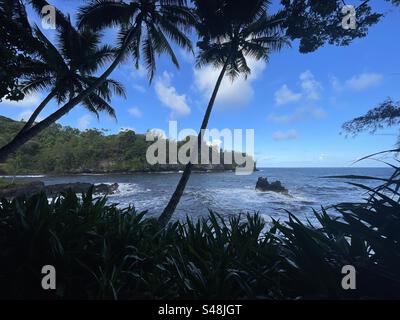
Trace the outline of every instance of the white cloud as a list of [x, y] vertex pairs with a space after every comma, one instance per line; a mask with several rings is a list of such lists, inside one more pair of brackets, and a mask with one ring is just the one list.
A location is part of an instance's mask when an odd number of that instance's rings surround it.
[[165, 139], [167, 139], [167, 136], [164, 130], [156, 128], [155, 128], [148, 130], [148, 131], [146, 135], [150, 137]]
[[313, 118], [318, 119], [322, 119], [326, 117], [326, 113], [324, 109], [322, 108], [316, 107], [318, 108], [314, 108], [308, 109]]
[[315, 79], [314, 75], [308, 70], [306, 70], [306, 71], [300, 74], [301, 87], [306, 94], [307, 98], [311, 100], [318, 100], [320, 97], [320, 92], [322, 89], [322, 85], [317, 81]]
[[90, 124], [92, 119], [91, 115], [86, 114], [86, 115], [81, 116], [78, 120], [77, 125], [78, 125], [78, 129], [82, 130], [86, 130]]
[[275, 103], [278, 107], [289, 103], [296, 102], [300, 100], [304, 97], [309, 100], [316, 100], [320, 99], [320, 93], [323, 88], [320, 82], [317, 81], [311, 71], [307, 70], [300, 74], [299, 78], [302, 91], [297, 93], [292, 91], [287, 84], [282, 85], [280, 89], [275, 92]]
[[336, 76], [331, 76], [330, 79], [330, 83], [332, 87], [335, 91], [341, 91], [343, 90], [343, 86], [340, 81]]
[[140, 63], [138, 69], [133, 63], [129, 63], [127, 64], [122, 64], [118, 66], [118, 77], [119, 77], [128, 83], [133, 83], [133, 88], [141, 92], [146, 89], [144, 87], [133, 82], [140, 82], [145, 79], [147, 78], [148, 74], [146, 68], [141, 64]]
[[220, 148], [222, 144], [222, 140], [218, 139], [212, 139], [212, 141], [207, 141], [205, 142], [207, 146], [213, 147]]
[[185, 62], [189, 64], [193, 64], [195, 61], [195, 55], [191, 52], [188, 51], [181, 48], [179, 51], [179, 53], [182, 58]]
[[360, 73], [362, 74], [355, 75], [349, 79], [348, 79], [343, 83], [335, 76], [330, 76], [330, 83], [332, 87], [335, 91], [342, 91], [346, 89], [348, 90], [359, 91], [365, 90], [371, 87], [379, 85], [383, 79], [383, 75], [376, 73]]
[[127, 126], [123, 126], [125, 127], [121, 127], [119, 130], [119, 132], [134, 131], [135, 131], [135, 128], [133, 127]]
[[138, 68], [134, 68], [133, 77], [137, 76], [141, 78], [146, 78], [148, 75], [148, 73], [145, 67], [141, 64], [140, 63]]
[[136, 84], [133, 84], [132, 87], [137, 91], [144, 93], [146, 92], [146, 88], [144, 86]]
[[141, 64], [140, 63], [137, 69], [134, 64], [128, 64], [126, 65], [122, 65], [121, 67], [123, 70], [124, 68], [123, 73], [128, 75], [132, 78], [135, 79], [142, 78], [146, 78], [148, 74], [146, 68]]
[[374, 73], [361, 73], [363, 74], [356, 75], [346, 81], [346, 86], [350, 88], [351, 89], [358, 91], [364, 90], [371, 87], [379, 85], [382, 81], [384, 77], [380, 74]]
[[328, 155], [323, 153], [319, 155], [319, 160], [322, 161], [326, 160], [326, 159]]
[[268, 121], [275, 123], [284, 124], [296, 122], [300, 120], [302, 116], [302, 112], [300, 110], [296, 110], [294, 113], [282, 115], [270, 114], [268, 117]]
[[285, 131], [277, 131], [273, 133], [273, 139], [277, 141], [293, 140], [296, 139], [298, 136], [297, 131], [293, 129], [290, 129], [290, 130], [283, 132]]
[[322, 119], [326, 117], [326, 113], [324, 109], [316, 107], [317, 108], [310, 108], [306, 107], [304, 108], [300, 108], [296, 109], [293, 113], [282, 115], [270, 114], [268, 117], [268, 121], [269, 121], [273, 123], [285, 124], [297, 122], [301, 120], [306, 116], [310, 117], [314, 119]]
[[[251, 70], [251, 74], [246, 79], [243, 74], [233, 81], [227, 76], [225, 76], [220, 86], [216, 102], [216, 106], [220, 109], [245, 106], [251, 101], [254, 95], [254, 90], [251, 83], [257, 79], [266, 67], [266, 62], [252, 58], [248, 58], [247, 63]], [[210, 98], [218, 77], [220, 73], [220, 69], [216, 69], [210, 65], [202, 68], [194, 70], [194, 74], [195, 80], [194, 84], [197, 90], [202, 93], [204, 100], [208, 101]]]
[[303, 94], [299, 93], [295, 93], [290, 90], [286, 84], [284, 84], [279, 90], [275, 92], [275, 101], [276, 105], [280, 106], [291, 102], [295, 102], [300, 100]]
[[165, 71], [164, 71], [163, 75], [157, 79], [155, 85], [155, 89], [158, 99], [166, 106], [172, 110], [170, 117], [181, 116], [185, 116], [190, 114], [191, 110], [187, 103], [187, 99], [186, 95], [179, 95], [176, 90], [171, 84], [171, 82], [173, 75]]
[[40, 94], [33, 93], [35, 94], [27, 95], [23, 100], [17, 101], [12, 101], [5, 99], [2, 101], [2, 105], [3, 104], [14, 107], [27, 108], [31, 108], [36, 107], [40, 104], [41, 100], [41, 97], [38, 95]]
[[133, 116], [137, 118], [138, 118], [142, 117], [142, 113], [139, 108], [135, 107], [128, 109], [128, 112]]

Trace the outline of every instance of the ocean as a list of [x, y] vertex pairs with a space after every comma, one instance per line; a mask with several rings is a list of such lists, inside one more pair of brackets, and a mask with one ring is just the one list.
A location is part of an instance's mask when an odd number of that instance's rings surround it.
[[[335, 175], [364, 175], [388, 178], [394, 169], [388, 168], [350, 168], [262, 168], [250, 175], [240, 177], [233, 172], [195, 172], [191, 176], [183, 197], [176, 211], [175, 218], [181, 219], [187, 217], [196, 218], [208, 215], [208, 210], [212, 210], [224, 216], [258, 212], [268, 220], [272, 217], [275, 219], [286, 220], [288, 210], [303, 220], [313, 217], [312, 208], [319, 210], [321, 205], [326, 207], [340, 202], [359, 201], [367, 196], [365, 191], [348, 184], [349, 180], [326, 178], [321, 177]], [[16, 179], [33, 180], [40, 180], [47, 184], [53, 184], [73, 182], [110, 183], [119, 183], [119, 191], [115, 194], [109, 196], [109, 202], [114, 203], [122, 207], [133, 205], [138, 211], [147, 210], [149, 216], [158, 216], [166, 205], [180, 177], [180, 173], [141, 173], [126, 175], [85, 175], [63, 176], [21, 176]], [[259, 176], [268, 177], [269, 181], [280, 180], [289, 191], [289, 195], [255, 191], [255, 184]], [[364, 180], [360, 182], [371, 186], [377, 185], [376, 181]]]

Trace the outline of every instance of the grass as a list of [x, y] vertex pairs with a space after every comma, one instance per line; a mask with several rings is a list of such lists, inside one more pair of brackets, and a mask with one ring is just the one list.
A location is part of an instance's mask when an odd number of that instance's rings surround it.
[[[161, 229], [155, 219], [147, 218], [145, 212], [137, 212], [131, 207], [120, 209], [106, 203], [106, 198], [93, 199], [91, 192], [79, 199], [74, 193], [66, 193], [49, 203], [45, 194], [0, 201], [0, 298], [108, 299], [213, 299], [222, 298], [239, 299], [246, 298], [281, 299], [343, 299], [400, 298], [400, 215], [398, 170], [376, 190], [361, 184], [353, 185], [368, 191], [369, 199], [359, 203], [344, 203], [334, 206], [335, 215], [324, 209], [313, 212], [320, 224], [304, 223], [289, 212], [287, 222], [274, 221], [268, 226], [258, 214], [235, 216], [225, 219], [211, 211], [207, 219], [180, 221]], [[41, 267], [48, 264], [55, 265], [57, 272], [57, 290], [48, 292], [41, 289]], [[341, 286], [343, 265], [353, 265], [357, 272], [357, 290], [343, 290]]]

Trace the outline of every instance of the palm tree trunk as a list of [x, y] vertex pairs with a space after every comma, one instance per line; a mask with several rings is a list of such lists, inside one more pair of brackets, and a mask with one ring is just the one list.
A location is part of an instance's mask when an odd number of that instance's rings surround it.
[[[159, 224], [165, 227], [170, 220], [181, 198], [192, 171], [193, 164], [190, 161], [186, 166], [183, 173], [173, 194], [169, 202], [158, 219]], [[204, 116], [198, 137], [198, 148], [200, 148], [203, 139], [204, 131], [207, 127], [214, 103], [222, 81], [224, 77], [230, 57], [228, 57], [221, 71], [217, 81], [211, 97], [206, 111]]]
[[22, 134], [24, 132], [31, 128], [37, 118], [40, 113], [50, 101], [56, 94], [56, 90], [54, 89], [53, 91], [49, 93], [49, 94], [40, 104], [35, 110], [32, 114], [29, 119], [24, 126], [19, 132], [16, 136], [18, 136]]
[[46, 118], [29, 129], [14, 137], [14, 139], [6, 145], [0, 148], [0, 162], [4, 162], [7, 158], [21, 146], [55, 122], [67, 113], [88, 96], [101, 85], [102, 85], [123, 59], [125, 52], [134, 36], [132, 30], [121, 47], [114, 61], [102, 75], [95, 81], [91, 87], [85, 90], [72, 99], [62, 107]]

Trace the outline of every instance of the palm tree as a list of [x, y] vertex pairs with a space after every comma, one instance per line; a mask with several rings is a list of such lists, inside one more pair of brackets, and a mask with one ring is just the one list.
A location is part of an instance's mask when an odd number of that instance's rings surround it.
[[[8, 145], [12, 144], [22, 136], [26, 131], [30, 129], [41, 112], [54, 97], [59, 105], [68, 101], [75, 97], [77, 92], [81, 92], [93, 85], [98, 78], [92, 75], [108, 61], [113, 58], [114, 50], [108, 45], [99, 46], [100, 33], [89, 30], [77, 31], [69, 24], [58, 30], [58, 48], [45, 36], [37, 26], [32, 29], [35, 40], [41, 44], [36, 46], [38, 59], [30, 63], [29, 68], [36, 72], [29, 72], [23, 79], [20, 85], [20, 90], [25, 96], [43, 89], [50, 92], [34, 111], [24, 126]], [[110, 104], [112, 92], [121, 96], [125, 96], [124, 88], [120, 83], [109, 78], [101, 84], [98, 88], [84, 99], [82, 103], [89, 111], [95, 113], [99, 118], [99, 111], [104, 111], [115, 118], [115, 111]]]
[[[133, 58], [137, 68], [142, 54], [151, 82], [156, 68], [156, 56], [165, 53], [169, 55], [173, 63], [178, 67], [178, 61], [168, 40], [172, 40], [182, 48], [193, 51], [190, 39], [184, 33], [194, 25], [196, 21], [191, 9], [187, 5], [187, 0], [132, 0], [128, 2], [116, 0], [95, 0], [80, 10], [79, 17], [79, 24], [82, 29], [89, 28], [93, 30], [99, 30], [111, 26], [120, 26], [118, 48], [113, 61], [103, 74], [92, 82], [91, 86], [78, 94], [62, 107], [46, 118], [21, 134], [12, 143], [0, 149], [0, 161], [4, 160], [9, 154], [13, 152], [20, 146], [66, 114], [75, 106], [82, 101], [103, 84], [116, 67], [130, 54]], [[43, 0], [30, 0], [31, 4], [38, 10], [47, 2]]]
[[[247, 77], [251, 71], [247, 63], [247, 58], [251, 57], [258, 60], [262, 59], [267, 60], [272, 52], [281, 50], [284, 45], [289, 44], [282, 32], [283, 26], [282, 12], [269, 17], [267, 11], [269, 0], [237, 0], [233, 1], [217, 0], [195, 0], [199, 22], [198, 28], [200, 39], [198, 46], [200, 50], [197, 59], [197, 68], [208, 64], [212, 64], [221, 70], [210, 99], [198, 135], [198, 146], [200, 146], [204, 135], [218, 91], [225, 74], [229, 75], [232, 81], [241, 74]], [[171, 218], [182, 196], [192, 170], [192, 163], [189, 161], [170, 200], [158, 220], [161, 225], [165, 226]]]
[[[59, 49], [52, 44], [41, 31], [38, 27], [34, 27], [34, 35], [41, 44], [38, 54], [41, 59], [29, 67], [35, 68], [36, 72], [26, 77], [21, 84], [21, 90], [23, 94], [30, 94], [43, 89], [50, 92], [35, 110], [25, 125], [16, 137], [22, 134], [32, 126], [40, 113], [53, 98], [56, 99], [58, 105], [65, 103], [76, 95], [76, 92], [80, 92], [91, 86], [95, 82], [97, 78], [92, 75], [102, 66], [113, 57], [114, 51], [112, 48], [106, 45], [98, 46], [100, 39], [100, 33], [87, 30], [79, 32], [72, 27], [72, 25], [68, 25], [58, 31], [58, 45]], [[99, 116], [99, 111], [105, 111], [111, 116], [115, 118], [115, 114], [114, 110], [110, 105], [112, 90], [116, 95], [125, 96], [124, 87], [118, 82], [109, 78], [97, 89], [81, 102], [90, 111]]]

